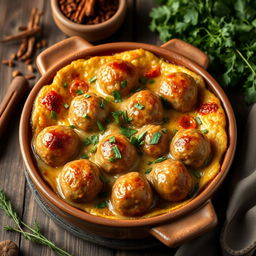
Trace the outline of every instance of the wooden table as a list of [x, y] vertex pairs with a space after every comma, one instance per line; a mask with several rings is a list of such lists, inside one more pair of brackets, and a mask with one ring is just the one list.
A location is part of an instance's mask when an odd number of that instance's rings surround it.
[[[161, 248], [146, 250], [139, 252], [131, 252], [107, 249], [87, 242], [77, 238], [62, 229], [44, 214], [35, 201], [26, 183], [23, 171], [24, 169], [19, 148], [18, 135], [18, 129], [20, 113], [24, 102], [21, 102], [7, 129], [8, 133], [2, 142], [0, 140], [0, 187], [5, 191], [15, 207], [15, 208], [24, 221], [31, 224], [34, 221], [38, 221], [46, 237], [55, 242], [73, 255], [78, 256], [87, 255], [85, 256], [112, 255], [124, 256], [149, 255], [171, 255], [173, 250], [162, 246]], [[15, 33], [18, 26], [25, 25], [30, 14], [32, 7], [36, 7], [44, 11], [43, 22], [44, 26], [43, 33], [43, 38], [47, 39], [49, 46], [65, 38], [65, 36], [56, 26], [52, 19], [49, 1], [39, 0], [34, 1], [30, 0], [19, 1], [5, 0], [0, 0], [0, 7], [1, 13], [0, 18], [1, 36]], [[153, 5], [153, 0], [128, 0], [129, 7], [125, 23], [119, 31], [119, 32], [104, 42], [123, 41], [134, 41], [162, 45], [157, 36], [148, 29], [149, 21], [148, 13]], [[0, 241], [8, 239], [15, 241], [20, 246], [21, 255], [28, 255], [45, 256], [54, 255], [53, 252], [44, 246], [37, 245], [26, 240], [18, 234], [9, 232], [3, 230], [3, 226], [11, 224], [10, 218], [5, 216], [0, 210]], [[248, 112], [240, 93], [233, 93], [230, 100], [234, 103], [235, 111], [239, 120], [240, 127], [243, 123]], [[6, 91], [11, 80], [12, 69], [1, 64], [0, 69], [0, 101], [4, 96]], [[18, 49], [18, 43], [11, 43], [0, 46], [0, 59], [8, 59], [13, 52]], [[26, 74], [27, 72], [25, 64], [19, 64], [18, 68]], [[37, 79], [40, 75], [37, 72]]]

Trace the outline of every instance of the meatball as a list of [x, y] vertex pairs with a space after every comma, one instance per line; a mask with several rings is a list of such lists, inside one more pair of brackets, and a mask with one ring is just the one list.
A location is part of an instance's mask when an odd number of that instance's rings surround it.
[[35, 141], [35, 148], [36, 152], [43, 161], [47, 164], [51, 166], [60, 166], [64, 164], [74, 158], [79, 148], [79, 139], [77, 134], [71, 128], [64, 126], [57, 125], [55, 126], [50, 126], [43, 129], [38, 135]]
[[59, 182], [62, 194], [63, 194], [64, 198], [70, 201], [75, 202], [88, 202], [93, 200], [101, 190], [103, 185], [100, 179], [100, 173], [99, 169], [95, 164], [88, 160], [83, 159], [77, 160], [67, 163], [62, 170], [59, 177]]
[[170, 103], [174, 109], [178, 111], [185, 112], [192, 110], [192, 109], [195, 105], [197, 101], [198, 89], [197, 85], [194, 79], [189, 75], [185, 73], [179, 72], [175, 73], [173, 73], [163, 78], [160, 85], [160, 89], [159, 91], [160, 95]]
[[159, 195], [162, 198], [168, 201], [173, 202], [177, 202], [185, 199], [192, 190], [193, 186], [193, 182], [192, 178], [184, 165], [180, 161], [176, 161], [171, 159], [168, 159], [163, 162], [155, 164], [152, 170], [148, 176], [148, 178], [153, 187]]
[[115, 60], [115, 61], [108, 63], [101, 67], [97, 81], [97, 83], [101, 90], [106, 94], [111, 95], [116, 91], [120, 92], [121, 96], [124, 97], [128, 95], [135, 87], [137, 83], [138, 79], [138, 73], [136, 67], [130, 63], [125, 61], [119, 60]]
[[141, 215], [147, 211], [151, 206], [153, 201], [153, 197], [151, 188], [148, 182], [142, 175], [137, 172], [131, 172], [126, 174], [119, 177], [115, 182], [112, 188], [111, 201], [114, 208], [119, 214], [126, 216], [136, 216]]
[[97, 121], [100, 122], [104, 121], [109, 113], [110, 108], [108, 104], [103, 98], [92, 93], [88, 93], [90, 94], [81, 95], [76, 97], [72, 100], [71, 105], [69, 111], [69, 117], [72, 123], [82, 130], [86, 131], [94, 129], [97, 127]]
[[141, 131], [138, 137], [144, 135], [144, 142], [142, 146], [142, 150], [149, 156], [154, 157], [158, 157], [168, 152], [169, 148], [170, 134], [169, 130], [158, 125], [149, 125], [144, 128]]
[[135, 148], [129, 141], [125, 136], [118, 134], [114, 135], [110, 135], [106, 137], [99, 143], [95, 157], [96, 162], [103, 168], [105, 172], [110, 173], [121, 173], [125, 171], [129, 171], [137, 162], [137, 153]]
[[163, 112], [164, 114], [163, 107], [161, 101], [159, 97], [149, 90], [143, 90], [136, 93], [128, 100], [127, 107], [127, 113], [129, 118], [131, 118], [131, 122], [134, 126], [139, 127], [140, 127], [147, 124], [159, 123], [162, 121], [163, 117]]
[[192, 167], [199, 168], [197, 167], [202, 167], [208, 160], [211, 152], [211, 148], [209, 140], [198, 130], [194, 129], [187, 129], [185, 130], [181, 130], [177, 132], [175, 136], [174, 136], [170, 147], [171, 153], [175, 159], [179, 160]]

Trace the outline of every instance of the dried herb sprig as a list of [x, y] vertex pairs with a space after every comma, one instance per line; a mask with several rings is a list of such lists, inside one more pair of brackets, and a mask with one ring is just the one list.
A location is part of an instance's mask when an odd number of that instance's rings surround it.
[[[45, 237], [41, 232], [39, 224], [36, 222], [31, 226], [28, 225], [22, 221], [13, 208], [12, 204], [11, 203], [7, 198], [3, 190], [0, 189], [0, 209], [2, 209], [5, 213], [5, 214], [11, 218], [16, 226], [17, 227], [9, 226], [5, 226], [4, 229], [8, 231], [12, 231], [20, 233], [27, 240], [40, 244], [48, 246], [48, 247], [54, 251], [56, 255], [63, 256], [72, 256], [72, 255], [62, 249], [58, 247], [52, 242]], [[28, 231], [24, 230], [25, 227]]]

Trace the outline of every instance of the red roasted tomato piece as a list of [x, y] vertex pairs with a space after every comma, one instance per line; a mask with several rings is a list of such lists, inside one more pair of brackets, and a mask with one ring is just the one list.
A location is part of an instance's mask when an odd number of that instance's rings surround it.
[[156, 67], [151, 69], [145, 72], [144, 76], [146, 76], [144, 77], [151, 79], [149, 78], [154, 78], [158, 77], [161, 73], [160, 68], [159, 66]]
[[111, 66], [115, 69], [119, 70], [123, 72], [127, 72], [125, 73], [130, 74], [132, 73], [132, 69], [124, 62], [114, 62], [109, 65]]
[[72, 94], [74, 96], [82, 94], [87, 92], [89, 88], [88, 84], [83, 80], [79, 79], [77, 79], [73, 81], [69, 89], [70, 94]]
[[218, 104], [214, 103], [205, 103], [203, 104], [199, 107], [198, 112], [199, 113], [202, 115], [206, 115], [210, 113], [213, 113], [217, 111], [219, 107]]
[[52, 132], [47, 133], [47, 136], [44, 136], [44, 142], [47, 148], [52, 149], [50, 150], [55, 150], [59, 149], [64, 148], [66, 144], [68, 144], [71, 138], [69, 135], [59, 132], [52, 131]]
[[50, 91], [45, 97], [41, 99], [41, 104], [45, 105], [46, 108], [50, 111], [54, 111], [58, 113], [59, 113], [61, 108], [62, 102], [62, 96], [57, 93], [54, 91]]
[[181, 117], [178, 122], [181, 128], [182, 127], [184, 129], [189, 129], [196, 128], [197, 126], [197, 124], [194, 118], [188, 115], [185, 115]]

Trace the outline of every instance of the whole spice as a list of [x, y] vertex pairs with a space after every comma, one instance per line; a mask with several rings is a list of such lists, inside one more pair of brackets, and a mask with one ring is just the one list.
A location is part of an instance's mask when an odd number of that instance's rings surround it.
[[[6, 197], [5, 193], [0, 189], [0, 209], [2, 209], [5, 213], [8, 216], [12, 219], [15, 225], [15, 227], [11, 226], [5, 226], [4, 229], [8, 231], [12, 231], [20, 233], [25, 239], [39, 244], [48, 246], [51, 249], [57, 254], [55, 255], [64, 256], [72, 256], [72, 255], [62, 249], [58, 247], [52, 242], [45, 237], [42, 233], [40, 227], [38, 223], [34, 223], [33, 227], [28, 225], [22, 221], [14, 210], [11, 203]], [[7, 255], [15, 256], [18, 254], [6, 254]], [[1, 256], [2, 256], [5, 255], [0, 253]]]
[[209, 69], [222, 84], [229, 87], [243, 86], [245, 94], [245, 98], [246, 102], [251, 103], [256, 102], [256, 63], [255, 59], [256, 51], [256, 0], [210, 0], [206, 1], [202, 0], [160, 0], [160, 6], [153, 8], [150, 14], [151, 19], [150, 30], [158, 32], [162, 41], [166, 41], [172, 38], [179, 38], [198, 47], [210, 56], [211, 62]]
[[3, 256], [18, 256], [18, 254], [19, 250], [17, 246], [14, 242], [9, 240], [4, 240], [6, 241], [1, 241], [0, 244], [0, 255]]
[[69, 19], [74, 22], [81, 24], [86, 24], [90, 25], [97, 24], [101, 23], [111, 18], [116, 12], [118, 8], [119, 2], [118, 0], [68, 0], [70, 1], [59, 0], [59, 6], [62, 13]]

